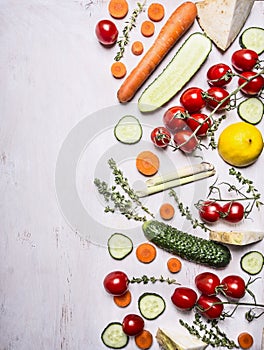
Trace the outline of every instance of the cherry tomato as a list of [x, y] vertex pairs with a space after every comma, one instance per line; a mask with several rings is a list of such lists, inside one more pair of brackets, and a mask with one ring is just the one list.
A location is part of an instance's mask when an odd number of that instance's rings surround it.
[[[194, 113], [196, 114], [191, 114], [186, 120], [186, 122], [189, 127], [192, 131], [196, 131], [196, 136], [201, 136], [199, 137], [206, 136], [206, 135], [209, 128], [212, 124], [211, 119], [208, 119], [208, 116], [202, 113]], [[199, 128], [199, 129], [196, 128], [200, 127]]]
[[160, 126], [162, 127], [156, 127], [151, 133], [151, 139], [154, 144], [158, 147], [165, 148], [170, 143], [171, 139], [171, 135], [168, 129], [164, 127]]
[[219, 87], [224, 86], [230, 83], [232, 79], [232, 73], [231, 68], [227, 65], [222, 63], [218, 63], [209, 68], [208, 72], [207, 73], [207, 77], [209, 85], [213, 86], [217, 86]]
[[223, 214], [224, 212], [223, 219], [224, 219], [229, 222], [236, 223], [242, 220], [244, 216], [244, 207], [241, 203], [237, 202], [230, 202], [223, 205], [222, 210]]
[[180, 102], [186, 110], [190, 113], [195, 113], [200, 111], [206, 105], [205, 101], [202, 96], [203, 90], [197, 87], [191, 87], [193, 88], [189, 88], [183, 92], [180, 98]]
[[220, 280], [218, 276], [213, 273], [209, 272], [205, 272], [198, 274], [195, 278], [195, 284], [197, 288], [202, 294], [207, 295], [212, 295], [216, 294], [216, 289], [220, 284]]
[[199, 214], [201, 219], [206, 222], [211, 223], [218, 221], [219, 218], [222, 211], [222, 207], [219, 203], [212, 201], [205, 201], [199, 208]]
[[204, 316], [209, 319], [215, 319], [219, 318], [222, 313], [223, 309], [223, 304], [214, 304], [217, 303], [221, 303], [221, 299], [216, 296], [208, 296], [203, 294], [198, 298], [197, 302], [197, 306], [200, 313]]
[[127, 276], [124, 272], [120, 271], [113, 271], [108, 274], [104, 279], [103, 284], [105, 289], [109, 294], [116, 295], [120, 295], [124, 294], [127, 290], [128, 288], [129, 280]]
[[124, 333], [128, 335], [129, 336], [134, 336], [140, 333], [144, 328], [144, 321], [142, 317], [136, 314], [129, 314], [125, 316], [122, 322], [122, 326]]
[[186, 117], [187, 113], [185, 109], [181, 106], [175, 106], [168, 109], [163, 116], [163, 122], [166, 128], [174, 134], [177, 131], [186, 128], [186, 123], [184, 119]]
[[198, 141], [194, 134], [192, 137], [193, 132], [189, 130], [182, 130], [177, 132], [176, 132], [174, 136], [174, 140], [175, 144], [179, 147], [180, 150], [186, 153], [190, 153], [194, 151], [197, 147], [198, 145]]
[[[259, 75], [254, 78], [249, 82], [242, 88], [241, 87], [241, 91], [248, 95], [256, 95], [263, 89], [264, 85], [264, 80], [263, 76]], [[258, 73], [251, 71], [247, 71], [249, 72], [245, 72], [241, 73], [241, 76], [238, 81], [238, 85], [240, 86], [246, 82], [248, 78], [249, 79], [250, 79], [256, 75]]]
[[231, 298], [234, 299], [239, 299], [243, 297], [244, 297], [246, 290], [245, 281], [240, 276], [234, 275], [230, 275], [226, 277], [221, 281], [221, 285], [223, 286], [223, 291], [226, 296]]
[[189, 310], [193, 308], [195, 306], [197, 298], [197, 294], [193, 289], [186, 287], [179, 287], [177, 288], [176, 288], [172, 296], [171, 295], [171, 299], [174, 305], [178, 308], [182, 310]]
[[113, 45], [117, 40], [118, 35], [118, 31], [116, 26], [112, 21], [108, 20], [100, 20], [96, 25], [95, 31], [98, 41], [102, 44], [106, 46]]
[[224, 88], [220, 87], [214, 87], [216, 86], [212, 87], [207, 90], [206, 99], [207, 105], [212, 108], [214, 108], [217, 106], [221, 103], [223, 99], [227, 98], [226, 101], [222, 103], [220, 107], [218, 109], [219, 111], [225, 109], [228, 104], [229, 104], [230, 100], [228, 97], [229, 94]]
[[258, 55], [255, 51], [248, 49], [241, 49], [234, 52], [231, 57], [231, 61], [234, 68], [238, 71], [251, 71], [257, 63], [258, 61]]

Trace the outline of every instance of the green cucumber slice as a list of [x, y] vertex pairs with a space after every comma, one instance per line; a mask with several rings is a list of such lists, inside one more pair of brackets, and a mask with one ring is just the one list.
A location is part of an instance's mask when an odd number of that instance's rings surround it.
[[242, 256], [240, 262], [240, 263], [242, 270], [251, 275], [255, 275], [261, 272], [262, 269], [264, 264], [264, 257], [262, 253], [258, 251], [250, 251]]
[[114, 134], [117, 140], [125, 144], [134, 144], [140, 141], [143, 131], [142, 132], [142, 127], [138, 119], [135, 117], [131, 115], [127, 115], [122, 117], [116, 125], [114, 129]]
[[162, 106], [167, 102], [178, 92], [182, 89], [184, 85], [188, 82], [204, 63], [212, 49], [212, 43], [210, 39], [202, 33], [197, 32], [190, 35], [188, 38], [180, 48], [167, 66], [162, 72], [142, 93], [138, 101], [138, 107], [141, 112], [150, 112], [155, 110]]
[[104, 344], [108, 347], [114, 349], [121, 349], [125, 347], [128, 343], [129, 342], [129, 338], [123, 331], [122, 324], [118, 322], [112, 322], [107, 325], [103, 331], [101, 335], [101, 338]]
[[166, 307], [166, 305], [164, 299], [159, 295], [155, 293], [145, 293], [140, 296], [140, 297], [138, 301], [138, 307], [141, 314], [145, 319], [149, 320], [153, 320], [160, 316], [164, 311]]
[[133, 249], [133, 244], [131, 239], [125, 235], [121, 233], [115, 233], [109, 237], [107, 245], [108, 245], [108, 247], [109, 255], [110, 253], [111, 257], [117, 260], [121, 260], [123, 259], [131, 253]]
[[250, 49], [254, 51], [259, 55], [263, 53], [264, 51], [264, 29], [259, 27], [249, 27], [243, 31], [239, 38], [239, 43], [242, 48]]
[[255, 97], [251, 97], [241, 102], [238, 106], [237, 111], [240, 118], [246, 122], [247, 122], [254, 125], [258, 124], [262, 119], [264, 111], [264, 105], [261, 100]]

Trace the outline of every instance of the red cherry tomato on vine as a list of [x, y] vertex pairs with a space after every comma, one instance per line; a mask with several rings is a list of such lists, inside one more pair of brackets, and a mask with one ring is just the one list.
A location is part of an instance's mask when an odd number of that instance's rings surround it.
[[189, 88], [183, 92], [180, 98], [180, 102], [183, 106], [189, 113], [193, 113], [198, 112], [206, 105], [205, 101], [202, 96], [203, 90], [197, 87], [193, 87]]
[[179, 147], [180, 150], [186, 153], [190, 153], [194, 151], [197, 147], [198, 145], [198, 141], [197, 139], [191, 130], [182, 130], [177, 132], [176, 132], [174, 136], [174, 140], [175, 144]]
[[113, 271], [108, 274], [104, 279], [103, 284], [105, 289], [109, 294], [116, 295], [120, 295], [124, 294], [127, 290], [128, 288], [129, 280], [127, 276], [124, 272], [120, 271]]
[[151, 139], [154, 144], [158, 147], [165, 148], [170, 143], [171, 139], [171, 135], [168, 129], [164, 127], [156, 127], [151, 133]]
[[242, 49], [235, 51], [232, 55], [231, 60], [233, 67], [238, 71], [251, 71], [257, 63], [258, 61], [258, 55], [255, 51], [248, 49]]
[[244, 207], [241, 203], [237, 202], [229, 202], [222, 206], [222, 212], [224, 213], [223, 218], [224, 219], [229, 222], [236, 223], [242, 220], [244, 216]]
[[218, 63], [209, 68], [208, 72], [207, 73], [207, 77], [209, 85], [213, 86], [217, 86], [219, 87], [224, 86], [230, 83], [232, 79], [232, 73], [231, 68], [227, 65], [222, 63]]
[[179, 287], [177, 288], [176, 288], [172, 296], [171, 295], [171, 299], [174, 305], [178, 308], [182, 310], [189, 310], [193, 308], [195, 306], [197, 298], [197, 294], [193, 289], [186, 287]]
[[246, 287], [245, 282], [242, 277], [235, 275], [230, 275], [226, 277], [221, 281], [222, 288], [225, 295], [233, 299], [238, 299], [243, 298], [246, 292]]
[[216, 289], [220, 284], [220, 280], [218, 276], [213, 273], [209, 272], [205, 272], [198, 274], [195, 278], [195, 284], [197, 288], [202, 294], [207, 295], [212, 295], [216, 294]]
[[[196, 136], [206, 136], [207, 132], [209, 128], [212, 124], [211, 119], [208, 119], [208, 116], [202, 113], [197, 113], [190, 115], [191, 116], [186, 119], [186, 122], [190, 129], [193, 131], [197, 130], [196, 132]], [[196, 128], [200, 127], [199, 128], [199, 129]]]
[[[264, 85], [264, 79], [262, 75], [257, 76], [255, 75], [258, 73], [251, 71], [247, 71], [249, 72], [245, 72], [241, 73], [241, 76], [238, 81], [238, 85], [240, 86], [243, 84], [249, 79], [254, 78], [242, 88], [241, 87], [241, 91], [248, 95], [256, 95], [263, 89]], [[254, 76], [256, 76], [257, 77], [253, 78]]]
[[223, 309], [223, 304], [218, 304], [221, 303], [221, 299], [216, 296], [209, 296], [202, 294], [198, 299], [196, 304], [200, 313], [205, 317], [209, 319], [215, 319], [219, 318], [222, 313]]
[[163, 122], [166, 128], [174, 134], [177, 131], [186, 128], [186, 123], [184, 118], [185, 118], [187, 113], [185, 109], [181, 106], [173, 106], [166, 111], [163, 116]]
[[124, 333], [128, 335], [129, 336], [134, 336], [140, 333], [144, 328], [144, 321], [142, 317], [136, 314], [127, 314], [129, 315], [125, 316], [122, 322], [122, 326]]
[[224, 88], [220, 87], [215, 87], [215, 86], [210, 88], [207, 90], [206, 99], [205, 97], [208, 106], [212, 108], [214, 108], [220, 104], [225, 98], [227, 98], [225, 102], [224, 101], [221, 105], [218, 109], [219, 111], [224, 109], [226, 108], [230, 101], [230, 99], [226, 97], [228, 97], [229, 93]]
[[222, 207], [219, 203], [212, 201], [206, 201], [200, 206], [199, 207], [199, 214], [201, 219], [206, 222], [211, 223], [218, 221], [220, 217], [220, 215], [222, 211]]
[[112, 21], [108, 20], [100, 20], [96, 25], [95, 31], [98, 41], [102, 44], [106, 46], [113, 45], [117, 40], [118, 35], [118, 31], [116, 26]]

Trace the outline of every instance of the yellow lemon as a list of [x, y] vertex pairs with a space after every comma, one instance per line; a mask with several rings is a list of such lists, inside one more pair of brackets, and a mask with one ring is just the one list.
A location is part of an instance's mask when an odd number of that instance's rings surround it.
[[261, 153], [263, 148], [263, 139], [260, 130], [253, 125], [245, 122], [238, 122], [230, 125], [225, 128], [220, 135], [218, 142], [218, 151], [223, 160], [232, 165], [238, 167], [244, 167], [254, 163], [257, 160]]

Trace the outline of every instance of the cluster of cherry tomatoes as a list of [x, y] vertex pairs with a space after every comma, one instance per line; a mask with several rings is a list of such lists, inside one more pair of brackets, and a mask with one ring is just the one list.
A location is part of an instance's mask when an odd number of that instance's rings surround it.
[[245, 212], [244, 207], [241, 203], [236, 201], [232, 201], [228, 202], [223, 205], [220, 205], [219, 202], [209, 200], [197, 205], [199, 212], [200, 217], [204, 222], [208, 223], [212, 223], [217, 222], [220, 218], [228, 222], [233, 223], [237, 223], [241, 221], [244, 217]]
[[213, 273], [209, 272], [205, 272], [198, 274], [195, 278], [195, 285], [201, 294], [199, 297], [194, 289], [187, 287], [177, 287], [171, 297], [172, 302], [179, 310], [191, 310], [195, 307], [203, 316], [209, 319], [218, 319], [222, 314], [224, 307], [222, 300], [216, 295], [220, 293], [222, 294], [231, 301], [237, 301], [242, 298], [243, 298], [246, 292], [246, 284], [242, 277], [235, 275], [228, 275], [220, 281], [219, 277]]

